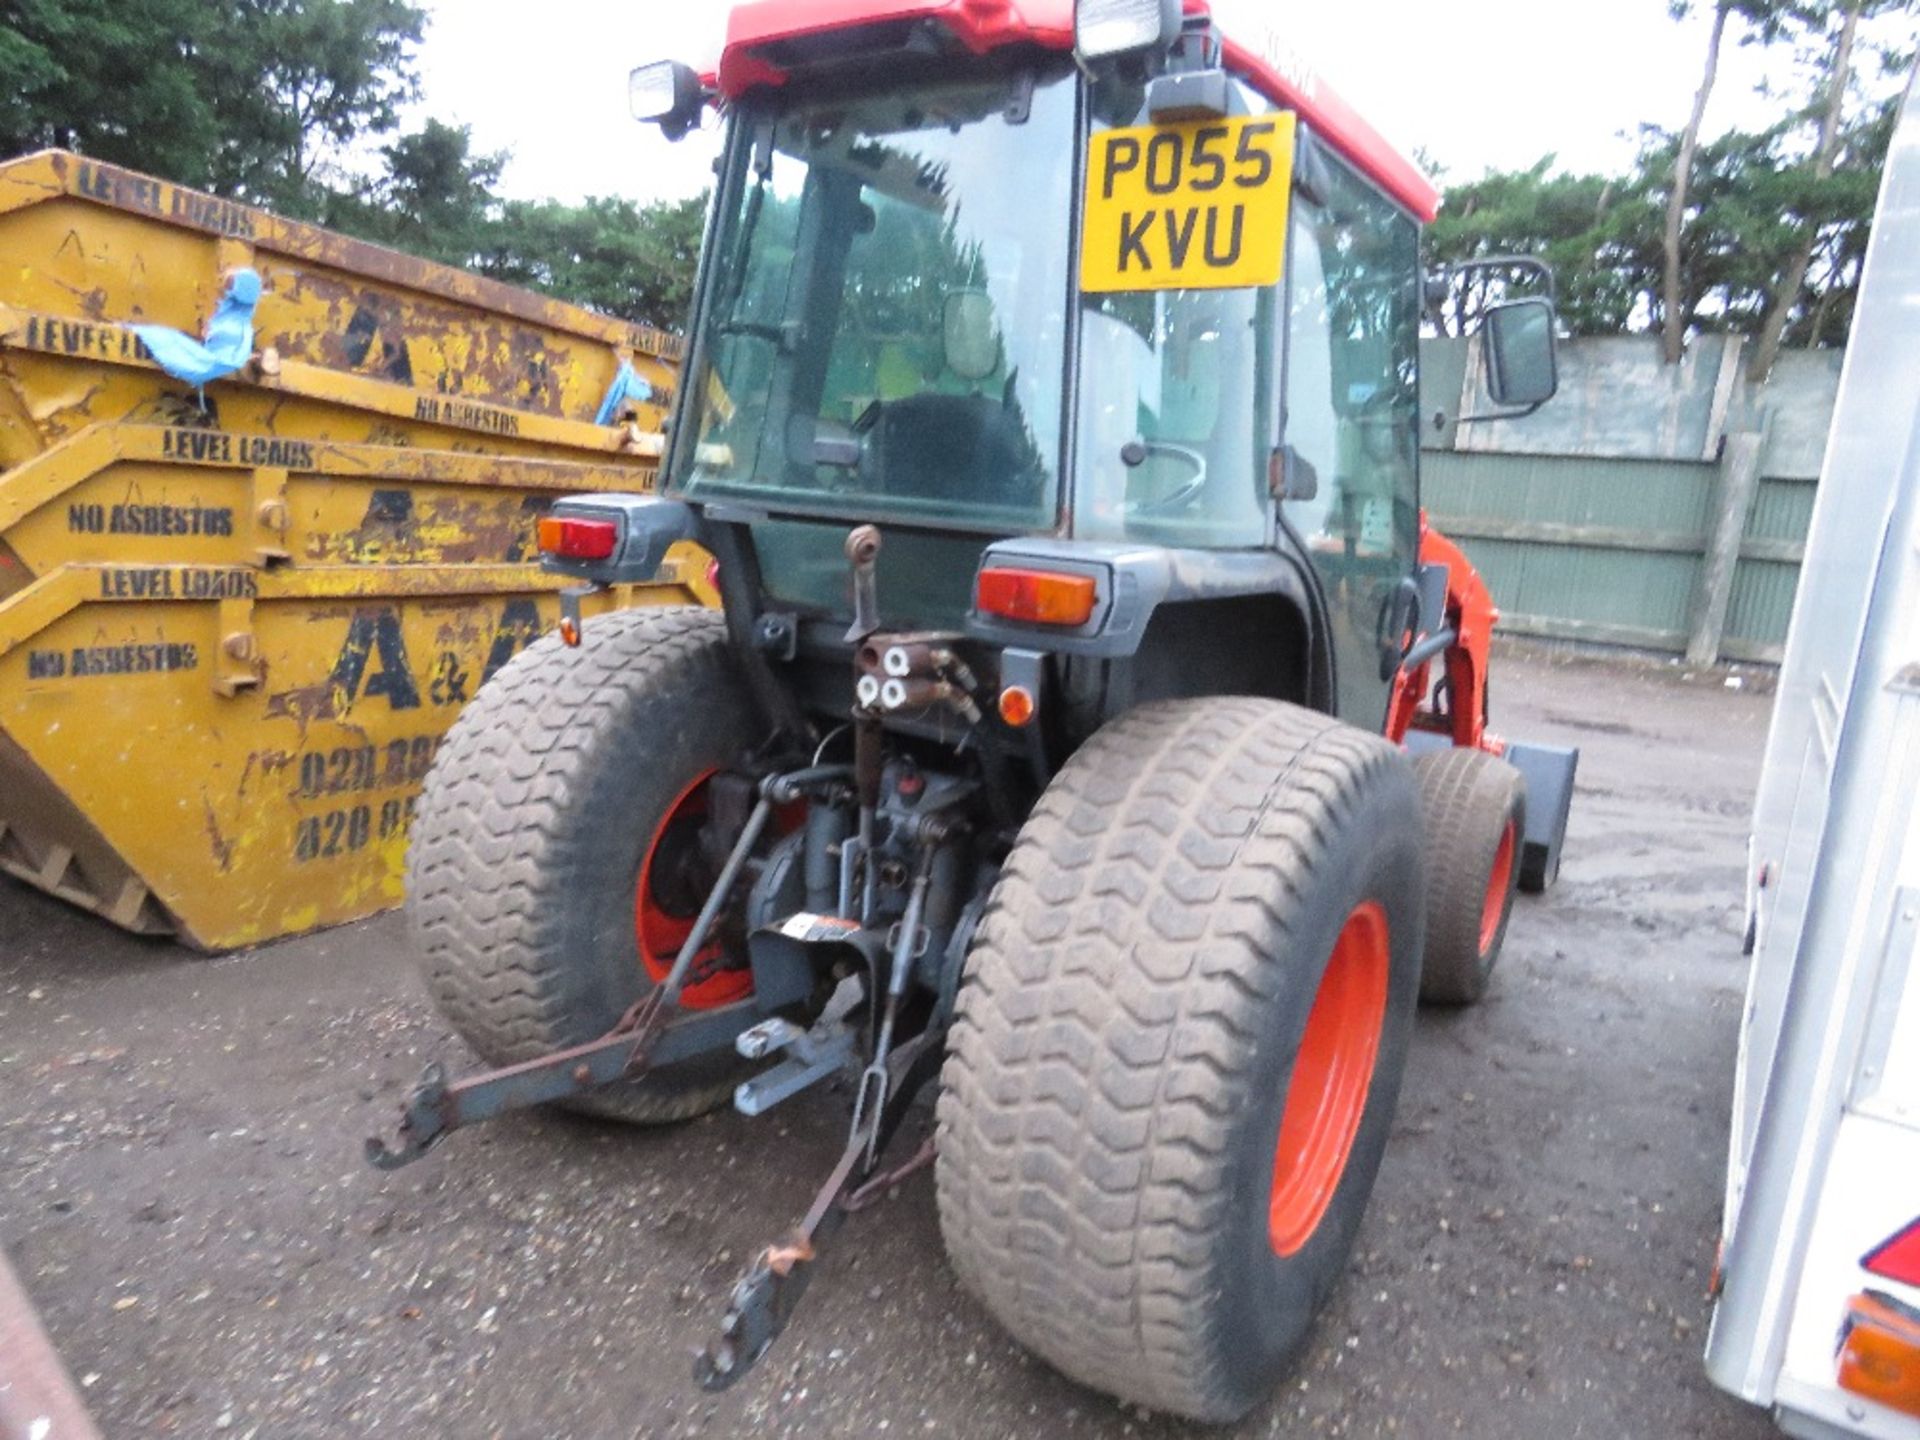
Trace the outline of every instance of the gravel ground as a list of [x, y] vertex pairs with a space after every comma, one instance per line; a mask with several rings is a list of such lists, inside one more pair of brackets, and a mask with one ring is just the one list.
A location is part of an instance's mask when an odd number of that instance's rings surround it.
[[[844, 1112], [831, 1096], [810, 1097], [755, 1123], [729, 1114], [650, 1134], [544, 1113], [499, 1122], [390, 1177], [364, 1167], [358, 1151], [427, 1058], [463, 1059], [420, 994], [393, 916], [214, 962], [132, 939], [13, 884], [0, 885], [0, 1236], [109, 1435], [629, 1437], [685, 1434], [1169, 1436], [1193, 1432], [1078, 1389], [1020, 1353], [956, 1287], [942, 1257], [927, 1176], [844, 1228], [793, 1327], [748, 1381], [717, 1399], [691, 1388], [687, 1363], [744, 1258], [791, 1223], [838, 1152]], [[1659, 666], [1520, 652], [1501, 657], [1497, 718], [1505, 734], [1582, 745], [1585, 756], [1562, 884], [1545, 900], [1522, 900], [1491, 1000], [1471, 1013], [1422, 1015], [1396, 1133], [1355, 1259], [1296, 1375], [1234, 1435], [1753, 1439], [1773, 1433], [1762, 1417], [1711, 1390], [1700, 1370], [1744, 965], [1739, 954], [1743, 834], [1768, 714], [1765, 696]]]

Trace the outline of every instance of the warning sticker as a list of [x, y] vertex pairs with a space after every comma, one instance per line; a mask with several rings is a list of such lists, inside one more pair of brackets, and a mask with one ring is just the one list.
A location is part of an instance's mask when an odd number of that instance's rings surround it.
[[858, 922], [851, 919], [799, 912], [779, 924], [776, 930], [785, 937], [805, 943], [816, 943], [832, 940], [841, 940], [859, 929]]
[[1081, 263], [1081, 287], [1091, 293], [1178, 289], [1220, 289], [1275, 285], [1282, 277], [1290, 203], [1296, 121], [1292, 113], [1113, 130], [1091, 137]]

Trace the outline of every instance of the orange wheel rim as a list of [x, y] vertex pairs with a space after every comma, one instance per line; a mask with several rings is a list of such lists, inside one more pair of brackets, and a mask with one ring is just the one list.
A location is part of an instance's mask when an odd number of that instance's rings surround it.
[[[708, 786], [717, 771], [709, 770], [690, 783], [670, 805], [650, 838], [636, 881], [635, 926], [641, 963], [655, 985], [665, 981], [680, 950], [691, 933], [705, 893], [672, 895], [675, 878], [669, 873], [684, 860], [681, 846], [697, 843], [697, 832], [708, 811]], [[678, 1001], [689, 1009], [713, 1009], [745, 998], [753, 992], [752, 972], [743, 968], [723, 969], [727, 956], [719, 940], [711, 940], [698, 954]]]
[[1511, 885], [1517, 837], [1515, 823], [1510, 819], [1506, 824], [1491, 869], [1481, 915], [1478, 944], [1479, 954], [1483, 957], [1491, 950], [1504, 918]]
[[1335, 943], [1316, 994], [1292, 1070], [1278, 1135], [1269, 1205], [1269, 1235], [1274, 1253], [1285, 1258], [1301, 1250], [1317, 1229], [1343, 1178], [1370, 1093], [1384, 1023], [1389, 982], [1389, 925], [1382, 905], [1368, 900], [1351, 911]]

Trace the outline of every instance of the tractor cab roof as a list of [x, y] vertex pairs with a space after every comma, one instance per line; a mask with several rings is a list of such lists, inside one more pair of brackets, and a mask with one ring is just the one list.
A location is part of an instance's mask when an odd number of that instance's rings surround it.
[[[812, 67], [841, 57], [865, 35], [884, 47], [906, 30], [931, 22], [947, 31], [961, 52], [981, 56], [1016, 46], [1070, 52], [1075, 42], [1074, 0], [756, 0], [733, 9], [718, 74], [720, 93], [733, 101], [760, 87], [778, 87]], [[1225, 66], [1275, 103], [1295, 111], [1312, 129], [1421, 222], [1430, 222], [1438, 213], [1441, 197], [1425, 176], [1305, 63], [1271, 35], [1256, 45], [1221, 36]], [[1183, 0], [1188, 20], [1211, 18], [1209, 0]]]

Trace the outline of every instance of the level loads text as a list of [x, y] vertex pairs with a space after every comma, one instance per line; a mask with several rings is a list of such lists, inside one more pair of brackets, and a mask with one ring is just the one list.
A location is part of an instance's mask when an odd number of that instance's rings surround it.
[[272, 469], [311, 470], [316, 466], [315, 448], [311, 442], [278, 437], [190, 427], [167, 427], [161, 434], [161, 455], [168, 460]]
[[78, 194], [116, 205], [178, 220], [190, 226], [228, 236], [251, 238], [255, 235], [255, 212], [237, 203], [185, 189], [108, 166], [84, 162], [78, 168], [74, 188]]
[[258, 577], [253, 571], [191, 568], [142, 567], [102, 569], [99, 573], [99, 597], [113, 600], [209, 600], [258, 598]]

